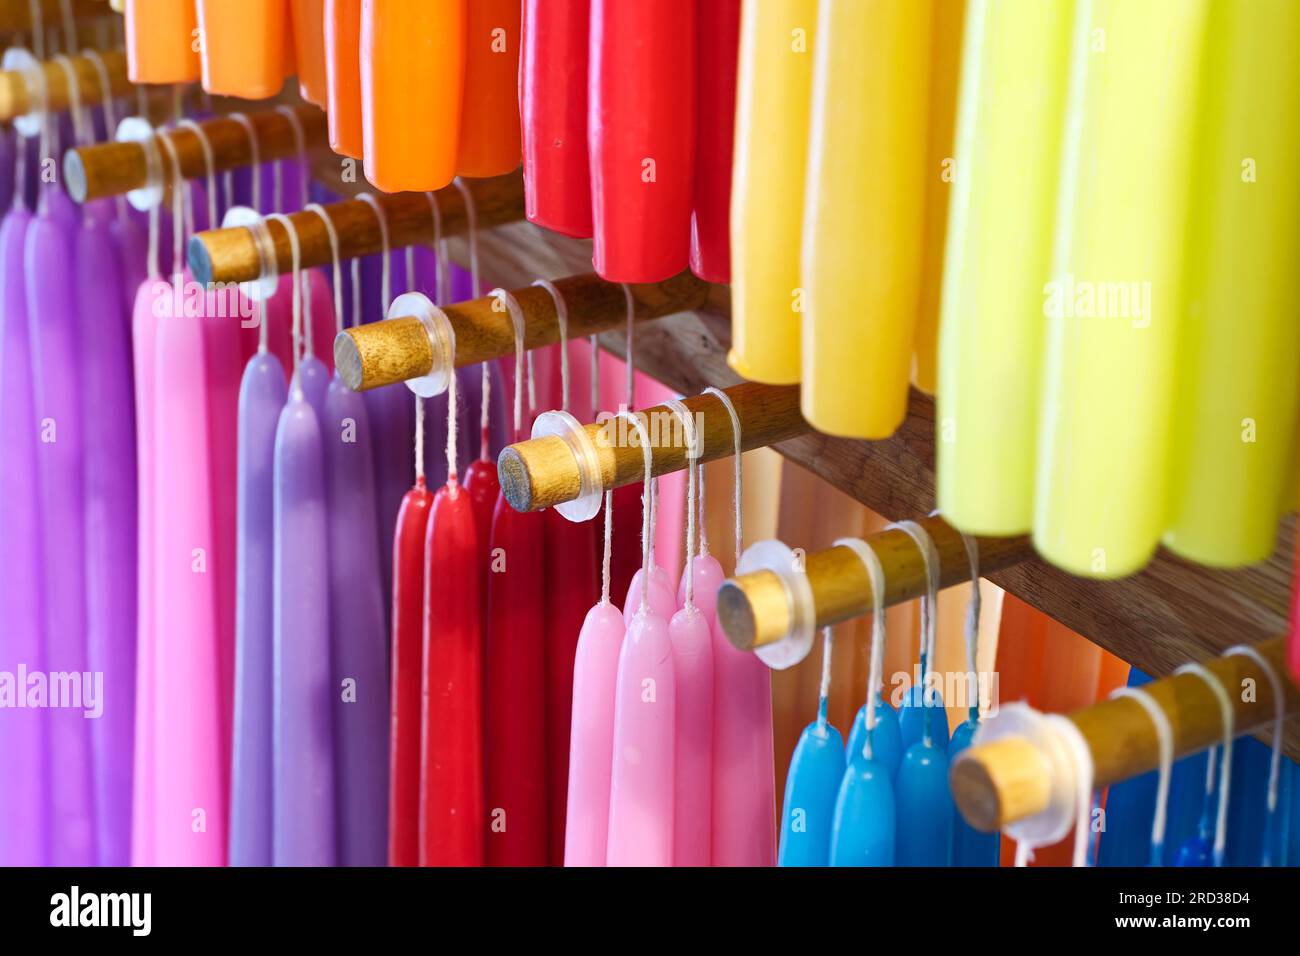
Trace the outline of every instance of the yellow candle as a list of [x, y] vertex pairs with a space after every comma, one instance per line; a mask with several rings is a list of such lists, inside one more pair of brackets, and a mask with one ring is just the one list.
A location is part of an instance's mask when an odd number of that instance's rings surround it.
[[1116, 578], [1139, 570], [1151, 556], [1163, 531], [1178, 332], [1184, 320], [1182, 262], [1189, 206], [1199, 74], [1208, 6], [1206, 0], [1087, 0], [1080, 4], [1075, 26], [1071, 83], [1052, 279], [1043, 291], [1048, 332], [1038, 454], [1034, 539], [1042, 556], [1075, 574]]
[[1275, 546], [1278, 516], [1293, 503], [1291, 460], [1296, 424], [1300, 317], [1293, 281], [1300, 259], [1300, 61], [1294, 46], [1300, 34], [1300, 5], [1293, 0], [1212, 0], [1201, 99], [1194, 206], [1190, 223], [1186, 294], [1188, 316], [1180, 339], [1168, 525], [1164, 541], [1171, 550], [1195, 561], [1233, 567], [1265, 560]]
[[1027, 533], [1032, 526], [1034, 467], [1044, 333], [1043, 288], [1049, 276], [1075, 5], [1074, 0], [971, 0], [967, 21], [955, 152], [957, 167], [950, 214], [942, 303], [938, 400], [937, 499], [946, 519], [967, 533], [1002, 535]]
[[956, 171], [954, 148], [955, 122], [961, 62], [963, 28], [967, 5], [966, 0], [933, 0], [934, 4], [926, 179], [925, 228], [913, 376], [917, 388], [933, 394], [937, 385], [937, 359], [940, 300], [950, 197]]
[[793, 384], [800, 380], [800, 244], [817, 10], [817, 0], [745, 0], [742, 11], [731, 215], [732, 281], [732, 346], [728, 363], [744, 378], [771, 384]]
[[805, 295], [802, 346], [802, 411], [808, 422], [820, 431], [845, 437], [884, 438], [894, 431], [906, 413], [920, 280], [925, 203], [932, 3], [913, 0], [822, 0], [819, 13], [801, 267]]

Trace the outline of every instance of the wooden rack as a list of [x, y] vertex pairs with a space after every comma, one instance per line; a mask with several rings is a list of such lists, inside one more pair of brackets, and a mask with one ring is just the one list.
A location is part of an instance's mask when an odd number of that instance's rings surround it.
[[[191, 239], [187, 253], [191, 269], [198, 282], [246, 282], [258, 279], [262, 268], [255, 239], [249, 229], [238, 227], [200, 232]], [[402, 193], [389, 195], [375, 194], [386, 218], [389, 248], [394, 249], [433, 242], [433, 214], [427, 193]], [[493, 178], [465, 181], [473, 198], [476, 226], [483, 230], [524, 219], [523, 180], [519, 172]], [[351, 259], [383, 251], [383, 231], [373, 206], [360, 199], [331, 204], [327, 209], [338, 235], [340, 259]], [[300, 243], [300, 262], [303, 267], [327, 266], [334, 257], [327, 227], [314, 212], [300, 212], [289, 215]], [[469, 219], [463, 195], [453, 184], [435, 193], [444, 238], [466, 233]], [[292, 245], [286, 227], [274, 219], [267, 224], [275, 246], [278, 271], [282, 274], [293, 269]]]
[[[146, 148], [139, 142], [111, 142], [71, 149], [64, 156], [64, 181], [68, 193], [77, 203], [124, 194], [148, 186], [150, 173]], [[203, 121], [199, 124], [211, 145], [214, 158], [214, 171], [220, 172], [248, 166], [253, 162], [254, 146], [245, 127], [235, 119], [222, 117]], [[299, 155], [300, 147], [293, 123], [280, 110], [260, 110], [247, 114], [254, 130], [259, 158], [265, 162]], [[200, 136], [190, 129], [179, 127], [166, 131], [177, 152], [182, 176], [186, 179], [197, 179], [208, 174], [207, 159]], [[310, 154], [327, 149], [327, 118], [319, 108], [304, 105], [293, 108], [301, 123], [306, 147]], [[164, 178], [170, 180], [170, 164], [163, 163]]]
[[[43, 105], [51, 111], [64, 111], [72, 106], [72, 89], [66, 67], [54, 60], [47, 60], [39, 66], [45, 91], [44, 103], [37, 102], [31, 91], [27, 75], [21, 70], [0, 70], [0, 121], [9, 121], [38, 109]], [[74, 74], [80, 101], [83, 105], [95, 105], [105, 101], [102, 75], [93, 57], [77, 55], [68, 57], [68, 62]], [[128, 79], [126, 53], [121, 50], [105, 51], [100, 55], [109, 83], [111, 98], [125, 97], [135, 89]]]
[[[0, 34], [28, 32], [33, 28], [33, 5], [31, 0], [4, 0], [0, 5]], [[74, 21], [79, 22], [111, 16], [113, 12], [108, 3], [98, 0], [72, 0], [72, 14]], [[63, 5], [61, 0], [39, 0], [40, 22], [47, 28], [59, 26], [63, 23]]]

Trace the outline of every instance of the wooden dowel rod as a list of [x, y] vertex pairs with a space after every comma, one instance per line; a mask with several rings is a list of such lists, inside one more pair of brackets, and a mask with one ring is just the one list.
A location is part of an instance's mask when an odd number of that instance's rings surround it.
[[[189, 241], [188, 261], [197, 282], [248, 282], [260, 278], [261, 264], [252, 232], [241, 227], [200, 232]], [[466, 181], [474, 201], [477, 228], [484, 229], [524, 219], [523, 176], [517, 171], [500, 177]], [[332, 204], [326, 207], [338, 234], [340, 258], [351, 259], [383, 251], [381, 226], [372, 205], [358, 198]], [[390, 249], [433, 242], [433, 218], [428, 196], [423, 193], [376, 194], [387, 219]], [[327, 227], [314, 212], [300, 212], [290, 215], [300, 242], [301, 263], [305, 267], [323, 266], [333, 262]], [[465, 234], [468, 224], [465, 202], [454, 184], [436, 192], [444, 237]], [[273, 220], [267, 224], [276, 249], [278, 271], [283, 275], [292, 269], [292, 248], [285, 225]]]
[[[968, 823], [981, 831], [992, 832], [1046, 809], [1051, 785], [1049, 765], [1029, 742], [1013, 736], [969, 748], [954, 763], [949, 775], [954, 799]], [[1155, 770], [1159, 765], [1159, 742], [1152, 719], [1138, 702], [1123, 697], [1106, 700], [1068, 715], [1084, 736], [1092, 756], [1094, 790]], [[1143, 686], [1166, 715], [1172, 728], [1174, 759], [1190, 755], [1222, 741], [1220, 702], [1205, 680], [1193, 674], [1175, 674]], [[1230, 655], [1211, 660], [1204, 665], [1222, 682], [1234, 709], [1234, 735], [1271, 728], [1275, 715], [1275, 699], [1272, 680], [1253, 658], [1245, 655]], [[1254, 647], [1270, 663], [1282, 683], [1286, 713], [1300, 712], [1300, 692], [1289, 678], [1285, 660], [1285, 638], [1276, 637]]]
[[[29, 89], [28, 76], [21, 70], [0, 70], [0, 121], [8, 121], [27, 114], [40, 108], [39, 96]], [[46, 108], [52, 111], [65, 111], [72, 106], [72, 92], [67, 69], [57, 60], [45, 60], [39, 68], [44, 78]], [[104, 101], [104, 90], [98, 66], [92, 57], [78, 55], [67, 58], [75, 76], [80, 102], [84, 105], [95, 105]], [[134, 89], [128, 78], [126, 53], [120, 49], [101, 53], [113, 98], [125, 96]]]
[[[739, 649], [750, 650], [783, 640], [790, 632], [791, 612], [783, 581], [772, 571], [761, 571], [730, 578], [719, 588], [718, 618], [730, 642]], [[873, 608], [872, 590], [866, 567], [854, 551], [842, 545], [806, 554], [804, 568], [813, 595], [816, 627], [831, 625], [868, 614]], [[879, 559], [885, 575], [885, 602], [891, 605], [914, 599], [926, 593], [925, 561], [914, 540], [902, 530], [890, 529], [867, 538]], [[970, 566], [961, 534], [936, 515], [918, 521], [930, 534], [941, 557], [940, 587], [949, 587], [970, 580]], [[1034, 556], [1031, 544], [1026, 537], [977, 538], [980, 572], [984, 574], [1017, 564]]]
[[[396, 317], [347, 329], [334, 340], [335, 365], [343, 381], [354, 390], [363, 391], [428, 375], [432, 371], [433, 351], [419, 318]], [[511, 315], [490, 296], [443, 307], [455, 331], [455, 356], [457, 368], [514, 354], [514, 333]], [[626, 302], [622, 286], [589, 274], [555, 281], [568, 309], [568, 335], [572, 340], [622, 325], [626, 320]], [[631, 286], [638, 321], [701, 309], [707, 300], [711, 286], [687, 273], [661, 283]], [[559, 342], [558, 322], [553, 300], [547, 290], [532, 286], [512, 291], [526, 317], [525, 347], [530, 350]]]
[[[144, 146], [135, 142], [115, 142], [77, 148], [66, 152], [64, 160], [64, 177], [68, 193], [75, 201], [82, 202], [127, 193], [150, 185], [147, 157]], [[199, 124], [211, 145], [215, 170], [221, 172], [252, 165], [253, 147], [246, 128], [236, 119], [223, 117], [206, 120]], [[262, 163], [298, 155], [299, 148], [293, 124], [280, 110], [261, 110], [248, 113], [257, 139], [259, 157]], [[195, 179], [208, 175], [207, 161], [200, 137], [192, 130], [182, 127], [166, 131], [176, 149], [183, 178]], [[325, 148], [327, 141], [327, 121], [325, 113], [315, 106], [293, 107], [302, 124], [305, 144], [309, 151]], [[170, 161], [162, 164], [165, 181], [170, 179]]]
[[[33, 28], [32, 0], [3, 0], [0, 4], [0, 34], [23, 32], [28, 32]], [[84, 21], [112, 15], [113, 11], [110, 5], [99, 0], [73, 0], [72, 13], [74, 21]], [[63, 27], [63, 11], [62, 0], [39, 0], [40, 21], [44, 27]]]
[[[503, 495], [514, 509], [522, 512], [537, 511], [578, 498], [581, 486], [580, 465], [567, 443], [560, 436], [526, 440], [506, 447], [499, 456], [498, 467]], [[763, 447], [803, 435], [811, 429], [799, 412], [799, 386], [775, 386], [747, 383], [725, 389], [741, 422], [742, 450]], [[644, 480], [644, 449], [624, 440], [635, 433], [628, 424], [613, 420], [584, 426], [599, 461], [600, 490], [606, 490]], [[725, 406], [717, 397], [706, 393], [686, 399], [684, 403], [693, 414], [699, 437], [701, 463], [734, 455], [732, 422]], [[683, 470], [688, 466], [684, 436], [678, 415], [662, 404], [642, 411], [652, 444], [653, 473], [659, 475]]]

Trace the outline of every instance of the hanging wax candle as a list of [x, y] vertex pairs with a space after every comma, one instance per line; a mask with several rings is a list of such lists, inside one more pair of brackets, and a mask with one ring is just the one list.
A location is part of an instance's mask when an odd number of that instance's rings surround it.
[[902, 752], [904, 759], [913, 746], [924, 741], [938, 749], [946, 751], [948, 739], [946, 719], [939, 690], [931, 684], [930, 671], [934, 661], [937, 626], [937, 580], [940, 557], [929, 534], [915, 522], [905, 521], [889, 526], [903, 531], [911, 537], [925, 561], [927, 590], [921, 601], [921, 640], [916, 679], [904, 697], [898, 713]]
[[[487, 860], [490, 865], [546, 865], [548, 852], [546, 729], [547, 675], [545, 636], [547, 631], [545, 549], [545, 520], [540, 513], [518, 513], [499, 495], [492, 520], [489, 559], [492, 565], [488, 578], [487, 626], [484, 651], [485, 790], [490, 821], [487, 843]], [[491, 293], [508, 309], [514, 324], [516, 356], [514, 388], [514, 420], [516, 439], [522, 438], [522, 402], [524, 386], [524, 315], [516, 299], [502, 288]]]
[[[71, 220], [57, 216], [48, 201], [60, 187], [48, 184], [42, 188], [41, 209], [27, 227], [25, 239], [26, 312], [31, 353], [34, 422], [39, 423], [36, 462], [40, 493], [41, 577], [44, 598], [45, 666], [50, 671], [77, 673], [86, 672], [84, 441], [81, 366]], [[96, 860], [90, 724], [78, 710], [60, 709], [48, 714], [51, 766], [59, 768], [60, 782], [56, 789], [51, 824], [51, 862], [55, 865], [92, 865]]]
[[[6, 503], [0, 514], [0, 565], [8, 570], [0, 579], [0, 619], [6, 622], [4, 637], [0, 637], [0, 669], [14, 675], [22, 664], [34, 670], [44, 667], [44, 618], [41, 597], [41, 545], [37, 436], [31, 426], [34, 421], [31, 342], [29, 334], [24, 273], [24, 244], [32, 215], [20, 202], [6, 214], [0, 229], [0, 341], [0, 439], [6, 452], [0, 459], [0, 499]], [[12, 775], [0, 792], [0, 819], [8, 820], [6, 838], [0, 841], [0, 866], [49, 866], [51, 810], [47, 714], [39, 709], [14, 709], [5, 711], [5, 732], [0, 737], [0, 757]], [[27, 686], [15, 687], [16, 694], [28, 695]]]
[[[888, 769], [892, 777], [896, 777], [904, 751], [899, 713], [877, 692], [875, 713], [876, 725], [872, 737], [873, 758]], [[867, 729], [867, 706], [865, 702], [856, 714], [846, 750], [849, 760], [864, 749]]]
[[832, 629], [823, 629], [823, 669], [817, 717], [800, 735], [787, 775], [783, 806], [778, 866], [825, 866], [829, 863], [832, 822], [837, 794], [845, 772], [845, 756], [843, 740], [839, 732], [826, 718], [831, 678]]
[[[572, 520], [553, 507], [544, 513], [546, 729], [546, 766], [548, 821], [548, 857], [551, 865], [563, 865], [565, 856], [565, 828], [574, 684], [575, 657], [585, 617], [597, 598], [596, 589], [599, 576], [595, 548], [596, 542], [587, 523]], [[560, 334], [561, 409], [566, 414], [570, 406], [570, 377], [567, 331], [567, 306], [559, 289], [545, 279], [534, 283], [547, 289], [554, 302]], [[570, 426], [577, 421], [570, 416]]]
[[281, 218], [291, 241], [295, 353], [300, 357], [277, 427], [274, 460], [274, 618], [273, 856], [276, 866], [332, 865], [338, 860], [333, 716], [335, 693], [331, 670], [329, 521], [321, 420], [304, 387], [301, 357], [302, 316], [298, 238], [290, 219]]
[[732, 270], [732, 346], [727, 361], [743, 378], [775, 384], [790, 384], [800, 380], [800, 246], [813, 66], [817, 0], [745, 0], [742, 13], [735, 139], [735, 156], [730, 219]]
[[690, 263], [692, 272], [706, 281], [723, 283], [730, 282], [730, 217], [737, 80], [737, 66], [740, 38], [741, 0], [715, 0], [698, 5], [697, 42], [697, 144], [692, 222]]
[[458, 480], [456, 463], [457, 387], [454, 372], [454, 336], [449, 319], [434, 304], [410, 294], [402, 298], [406, 314], [421, 314], [435, 349], [435, 368], [445, 372], [438, 385], [448, 390], [447, 484], [434, 495], [426, 532], [424, 594], [422, 749], [420, 781], [419, 862], [425, 866], [479, 866], [484, 864], [487, 821], [484, 814], [483, 678], [477, 542], [472, 504]]
[[[87, 662], [90, 672], [103, 674], [106, 685], [116, 688], [114, 706], [105, 708], [100, 719], [93, 723], [97, 863], [121, 867], [129, 864], [136, 634], [136, 500], [135, 437], [130, 346], [119, 323], [107, 322], [93, 310], [81, 309], [79, 334], [84, 364], [82, 415], [87, 422], [85, 455], [86, 539]], [[117, 261], [108, 226], [116, 211], [110, 201], [86, 205], [83, 226], [75, 236], [77, 287], [82, 296], [102, 295], [115, 305], [122, 300]]]
[[145, 84], [193, 83], [200, 79], [200, 58], [196, 40], [198, 35], [195, 7], [189, 3], [177, 3], [172, 0], [127, 0], [124, 12], [129, 77], [132, 83]]
[[[338, 847], [338, 863], [347, 866], [381, 866], [386, 858], [388, 797], [386, 773], [389, 700], [386, 624], [380, 566], [370, 428], [363, 397], [345, 386], [336, 371], [329, 381], [322, 405], [321, 432], [324, 450], [328, 519], [330, 642]], [[307, 206], [320, 217], [330, 238], [333, 263], [334, 315], [338, 334], [343, 333], [342, 284], [337, 235], [328, 213], [320, 205]]]
[[[655, 556], [655, 541], [646, 544], [649, 550], [649, 567], [643, 564], [635, 573], [628, 587], [623, 610], [625, 618], [630, 622], [641, 602], [643, 588], [648, 591], [648, 599], [655, 612], [667, 622], [674, 614], [677, 606], [671, 580], [666, 570], [657, 564]], [[652, 525], [657, 514], [657, 479], [652, 479], [643, 492], [643, 502], [648, 499]], [[644, 584], [648, 579], [649, 585]]]
[[521, 6], [519, 0], [475, 0], [466, 7], [463, 94], [456, 172], [461, 176], [488, 177], [512, 172], [520, 164], [521, 146], [519, 103], [519, 74]]
[[[714, 672], [713, 728], [712, 839], [711, 861], [714, 866], [772, 866], [776, 859], [775, 786], [771, 681], [769, 668], [754, 653], [737, 649], [728, 640], [716, 615], [716, 588], [712, 588], [711, 622]], [[742, 438], [739, 418], [729, 396], [712, 386], [705, 391], [719, 400], [731, 419], [734, 445], [734, 559], [738, 565], [742, 558]], [[707, 561], [697, 563], [697, 567], [707, 567]], [[717, 569], [719, 584], [723, 574]]]
[[456, 172], [466, 55], [466, 0], [368, 0], [362, 4], [360, 33], [363, 146], [366, 179], [385, 192], [437, 190], [450, 183]]
[[696, 145], [696, 0], [651, 0], [633, 5], [615, 0], [592, 0], [588, 132], [591, 163], [595, 269], [604, 279], [622, 282], [652, 282], [664, 280], [682, 271], [688, 263]]
[[576, 238], [589, 238], [592, 234], [590, 175], [587, 141], [588, 50], [589, 42], [590, 0], [525, 0], [523, 7], [519, 91], [527, 219], [539, 225]]
[[208, 93], [254, 99], [270, 98], [281, 91], [286, 74], [293, 72], [286, 62], [286, 53], [291, 47], [288, 0], [197, 0], [198, 25], [201, 32], [202, 85]]
[[862, 750], [850, 753], [837, 796], [832, 820], [830, 866], [892, 866], [895, 858], [895, 832], [897, 813], [891, 770], [876, 757], [875, 741], [877, 703], [883, 668], [885, 636], [884, 573], [876, 554], [867, 543], [858, 539], [839, 539], [836, 544], [851, 548], [864, 564], [872, 586], [872, 628], [867, 699], [866, 731]]
[[423, 664], [424, 578], [424, 546], [432, 497], [425, 484], [422, 473], [417, 472], [416, 483], [404, 498], [399, 512], [393, 545], [392, 638], [392, 667], [389, 830], [388, 859], [389, 866], [416, 866], [419, 861], [419, 811], [421, 740], [420, 731]]
[[919, 388], [932, 395], [936, 390], [937, 380], [939, 310], [950, 194], [955, 177], [956, 164], [953, 149], [963, 31], [967, 0], [933, 0], [932, 40], [926, 148], [924, 230], [915, 344], [914, 381]]
[[285, 375], [279, 360], [266, 348], [266, 324], [264, 313], [259, 328], [263, 344], [245, 368], [240, 390], [238, 420], [238, 499], [235, 709], [232, 762], [230, 864], [237, 866], [270, 866], [273, 860], [271, 818], [273, 769], [272, 753], [273, 715], [273, 579], [274, 463], [277, 423], [287, 398]]
[[1300, 6], [1275, 0], [1260, 4], [1212, 3], [1207, 35], [1223, 39], [1207, 46], [1196, 160], [1196, 196], [1189, 223], [1190, 257], [1186, 270], [1186, 309], [1196, 320], [1187, 323], [1178, 342], [1176, 408], [1168, 476], [1170, 499], [1164, 543], [1174, 552], [1197, 562], [1233, 566], [1263, 562], [1274, 550], [1278, 515], [1291, 508], [1290, 460], [1300, 392], [1294, 356], [1300, 351], [1300, 315], [1292, 303], [1291, 274], [1300, 252], [1300, 233], [1293, 227], [1300, 215], [1300, 180], [1290, 174], [1271, 176], [1266, 171], [1300, 169], [1300, 60], [1283, 50], [1300, 26]]
[[[651, 604], [647, 587], [631, 615], [620, 652], [615, 687], [615, 711], [609, 805], [608, 866], [671, 866], [674, 859], [674, 738], [676, 698], [673, 652], [668, 623]], [[649, 575], [651, 534], [652, 456], [648, 432], [640, 419], [627, 413], [619, 414], [635, 428], [644, 451], [645, 467], [642, 532], [643, 572]]]
[[328, 102], [328, 85], [325, 44], [325, 0], [291, 0], [291, 7], [295, 57], [297, 62], [300, 93], [305, 100], [320, 106], [326, 106]]
[[363, 138], [360, 53], [361, 0], [324, 0], [324, 39], [326, 56], [328, 131], [330, 146], [337, 153], [356, 159], [363, 158]]
[[[696, 488], [699, 470], [698, 458], [702, 450], [691, 411], [680, 401], [670, 400], [667, 404], [682, 422], [688, 462], [686, 561], [682, 579], [684, 603], [669, 620], [676, 703], [673, 766], [674, 792], [673, 820], [674, 840], [673, 865], [678, 866], [709, 866], [711, 859], [713, 744], [713, 665], [711, 620], [695, 602], [696, 586], [693, 550], [700, 518]], [[716, 609], [716, 591], [711, 602]]]
[[947, 520], [968, 533], [1004, 535], [1028, 532], [1032, 523], [1034, 465], [1044, 331], [1042, 290], [1049, 274], [1075, 3], [1071, 0], [970, 0], [955, 149], [962, 170], [953, 183], [942, 301], [938, 397], [937, 498]]
[[921, 265], [925, 202], [926, 146], [932, 4], [901, 0], [862, 3], [851, 0], [830, 0], [821, 4], [803, 238], [802, 277], [804, 300], [801, 401], [804, 416], [817, 430], [846, 437], [883, 438], [893, 433], [906, 413]]
[[[1096, 0], [1077, 21], [1072, 51], [1077, 91], [1071, 95], [1054, 263], [1044, 302], [1048, 325], [1035, 500], [1034, 542], [1045, 559], [1076, 574], [1109, 578], [1135, 573], [1151, 556], [1164, 529], [1177, 340], [1183, 312], [1183, 250], [1189, 203], [1199, 69], [1208, 8], [1205, 0], [1156, 0], [1142, 4]], [[1106, 43], [1104, 56], [1093, 49], [1097, 41]]]

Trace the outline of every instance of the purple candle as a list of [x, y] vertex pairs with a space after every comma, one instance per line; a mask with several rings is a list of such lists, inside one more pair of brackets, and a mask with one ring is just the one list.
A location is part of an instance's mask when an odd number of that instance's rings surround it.
[[274, 509], [274, 699], [273, 862], [279, 866], [329, 866], [336, 862], [332, 730], [333, 685], [330, 671], [328, 521], [321, 432], [317, 416], [301, 390], [295, 389], [280, 416], [275, 440]]
[[[17, 675], [23, 666], [31, 673], [44, 670], [44, 620], [41, 598], [39, 502], [37, 479], [36, 443], [38, 439], [33, 401], [24, 273], [24, 246], [32, 214], [18, 205], [7, 213], [0, 227], [0, 395], [0, 502], [0, 567], [7, 569], [0, 579], [0, 670]], [[50, 786], [48, 756], [48, 712], [21, 708], [2, 711], [0, 741], [0, 765], [8, 768], [6, 783], [0, 789], [0, 866], [42, 866], [50, 864]], [[25, 702], [27, 687], [19, 683], [13, 690]]]
[[90, 722], [84, 715], [87, 692], [94, 696], [97, 681], [87, 670], [85, 580], [84, 435], [81, 398], [82, 383], [72, 238], [73, 220], [66, 215], [67, 200], [58, 186], [45, 186], [44, 198], [49, 204], [28, 225], [24, 255], [27, 312], [33, 371], [34, 422], [38, 437], [37, 450], [46, 649], [45, 670], [73, 675], [76, 692], [49, 713], [51, 768], [57, 768], [60, 780], [51, 792], [52, 864], [64, 866], [94, 865], [96, 859]]
[[238, 420], [236, 652], [229, 864], [236, 866], [269, 866], [273, 861], [272, 825], [273, 605], [274, 450], [277, 426], [286, 398], [285, 374], [279, 360], [267, 350], [249, 360], [241, 383]]
[[[131, 801], [135, 687], [136, 617], [136, 486], [132, 361], [125, 319], [113, 323], [100, 310], [84, 308], [78, 314], [83, 370], [82, 412], [85, 423], [85, 553], [88, 670], [104, 674], [103, 685], [108, 690], [101, 717], [91, 723], [95, 774], [95, 806], [98, 864], [124, 867], [130, 860]], [[113, 204], [96, 203], [88, 207], [75, 241], [77, 287], [84, 301], [102, 300], [111, 306], [124, 301], [110, 228]]]

